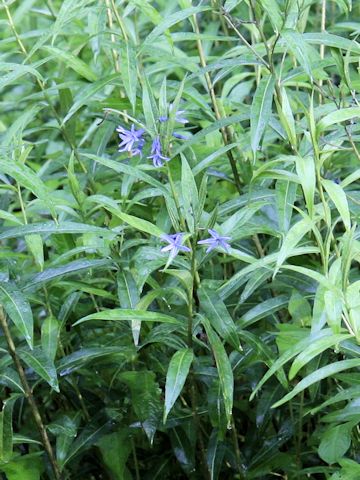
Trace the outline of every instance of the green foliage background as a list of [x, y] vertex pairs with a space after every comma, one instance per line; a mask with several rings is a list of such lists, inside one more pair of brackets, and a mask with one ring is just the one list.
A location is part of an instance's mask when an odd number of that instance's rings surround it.
[[[360, 4], [349, 0], [237, 0], [193, 2], [189, 0], [63, 0], [0, 0], [0, 240], [0, 397], [0, 475], [8, 480], [69, 479], [312, 479], [355, 480], [360, 478], [359, 428], [360, 375], [359, 170]], [[129, 130], [133, 124], [146, 130], [143, 157], [118, 152], [117, 125]], [[184, 242], [192, 251], [178, 254], [169, 265], [161, 235], [183, 231]], [[207, 238], [209, 228], [231, 237], [229, 252], [219, 248], [208, 253], [196, 242]], [[168, 161], [157, 169], [148, 158], [152, 140], [158, 136]], [[182, 109], [189, 122], [180, 126], [174, 113]], [[173, 138], [173, 129], [187, 139]]]

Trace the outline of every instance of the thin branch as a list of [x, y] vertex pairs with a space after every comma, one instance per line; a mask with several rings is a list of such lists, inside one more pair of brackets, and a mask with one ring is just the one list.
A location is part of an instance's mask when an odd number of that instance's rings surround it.
[[51, 466], [55, 476], [56, 480], [61, 480], [61, 473], [58, 465], [50, 442], [47, 433], [46, 428], [44, 424], [39, 410], [36, 403], [31, 389], [27, 381], [25, 373], [19, 358], [17, 354], [14, 342], [9, 328], [7, 322], [6, 316], [1, 305], [0, 307], [0, 324], [5, 336], [8, 347], [8, 350], [17, 371], [33, 416], [41, 437], [43, 446], [49, 458]]

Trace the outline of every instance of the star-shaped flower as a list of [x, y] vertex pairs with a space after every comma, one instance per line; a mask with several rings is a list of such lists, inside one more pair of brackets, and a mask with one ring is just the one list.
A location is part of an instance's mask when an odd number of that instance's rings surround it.
[[125, 151], [129, 152], [133, 156], [137, 155], [141, 155], [143, 146], [145, 142], [143, 138], [144, 130], [142, 129], [136, 130], [135, 125], [132, 123], [131, 130], [127, 130], [121, 126], [117, 127], [116, 131], [119, 132], [119, 136], [122, 141], [119, 145], [119, 152], [123, 152]]
[[[185, 113], [185, 110], [177, 110], [175, 114], [175, 122], [179, 123], [184, 124], [188, 123], [188, 121], [185, 117], [181, 116]], [[164, 115], [159, 117], [159, 121], [162, 123], [166, 122], [168, 120], [168, 116]], [[173, 108], [173, 104], [171, 103], [169, 107], [169, 112], [171, 112]]]
[[230, 244], [227, 242], [231, 240], [231, 237], [225, 236], [221, 236], [219, 233], [212, 229], [208, 229], [208, 233], [212, 236], [210, 238], [196, 242], [201, 245], [207, 245], [208, 247], [206, 251], [207, 254], [216, 248], [220, 247], [222, 248], [228, 253], [230, 248]]
[[172, 235], [163, 234], [161, 238], [164, 242], [165, 241], [169, 243], [165, 247], [161, 248], [161, 252], [170, 252], [169, 260], [175, 258], [180, 251], [189, 252], [192, 250], [188, 247], [183, 245], [183, 238], [184, 234], [182, 233], [176, 233]]

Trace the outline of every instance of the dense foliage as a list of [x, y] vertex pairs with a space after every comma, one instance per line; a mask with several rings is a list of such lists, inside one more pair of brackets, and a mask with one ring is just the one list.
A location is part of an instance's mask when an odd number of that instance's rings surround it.
[[0, 140], [0, 332], [0, 477], [10, 480], [67, 479], [312, 479], [355, 480], [360, 479], [360, 347], [360, 231], [357, 224], [360, 213], [359, 118], [360, 3], [347, 0], [237, 0], [193, 2], [189, 0], [1, 0], [0, 17]]

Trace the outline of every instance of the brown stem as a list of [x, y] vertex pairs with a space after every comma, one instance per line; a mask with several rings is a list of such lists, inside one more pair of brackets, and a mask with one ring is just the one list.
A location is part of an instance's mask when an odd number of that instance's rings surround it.
[[7, 343], [9, 352], [12, 358], [14, 364], [17, 371], [33, 416], [41, 437], [43, 446], [49, 458], [51, 466], [55, 476], [56, 480], [61, 480], [61, 474], [50, 442], [47, 433], [45, 426], [42, 419], [31, 389], [27, 381], [25, 373], [16, 351], [15, 345], [12, 338], [10, 330], [8, 326], [6, 316], [1, 306], [0, 309], [0, 324], [5, 336]]

